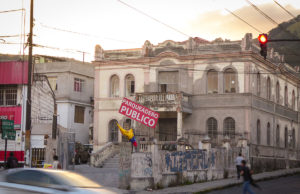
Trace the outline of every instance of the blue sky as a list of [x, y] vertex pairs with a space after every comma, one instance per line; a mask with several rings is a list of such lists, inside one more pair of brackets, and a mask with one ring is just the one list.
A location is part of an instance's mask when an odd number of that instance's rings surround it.
[[[245, 33], [249, 32], [253, 33], [254, 37], [259, 33], [231, 15], [224, 9], [229, 9], [253, 25], [261, 31], [266, 32], [276, 26], [264, 18], [257, 12], [244, 0], [125, 0], [120, 0], [183, 33], [180, 33], [130, 8], [117, 0], [35, 0], [34, 5], [34, 14], [35, 20], [34, 35], [34, 43], [52, 48], [34, 48], [34, 54], [42, 54], [56, 56], [62, 56], [75, 58], [81, 60], [82, 58], [82, 53], [76, 51], [86, 51], [85, 60], [89, 61], [93, 60], [94, 46], [99, 43], [106, 50], [113, 49], [136, 48], [140, 48], [147, 39], [154, 44], [170, 39], [176, 41], [182, 41], [188, 39], [188, 36], [199, 37], [210, 40], [220, 37], [233, 40], [241, 39]], [[16, 12], [0, 13], [0, 36], [21, 34], [22, 18], [22, 11]], [[271, 0], [250, 0], [278, 23], [292, 19], [288, 14]], [[25, 30], [27, 34], [29, 30], [29, 8], [30, 0], [0, 0], [0, 11], [15, 9], [20, 9], [23, 5], [26, 10], [25, 25]], [[300, 0], [275, 0], [296, 16], [300, 13]], [[3, 40], [0, 43], [0, 53], [18, 54], [22, 50], [20, 45], [10, 44], [1, 44]], [[15, 38], [2, 38], [8, 43], [19, 43], [23, 41], [19, 36]], [[53, 28], [71, 31], [77, 33], [72, 33], [53, 29]], [[29, 53], [26, 48], [25, 53]]]

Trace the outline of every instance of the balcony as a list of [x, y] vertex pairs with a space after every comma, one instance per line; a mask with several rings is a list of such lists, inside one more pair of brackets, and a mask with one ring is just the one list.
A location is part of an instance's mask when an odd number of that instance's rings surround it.
[[173, 92], [163, 93], [156, 92], [152, 93], [136, 93], [136, 99], [137, 103], [141, 104], [147, 107], [156, 111], [163, 112], [171, 112], [179, 110], [177, 109], [179, 108], [183, 113], [187, 113], [191, 114], [192, 112], [192, 108], [191, 104], [190, 95], [187, 94], [182, 92], [172, 93]]

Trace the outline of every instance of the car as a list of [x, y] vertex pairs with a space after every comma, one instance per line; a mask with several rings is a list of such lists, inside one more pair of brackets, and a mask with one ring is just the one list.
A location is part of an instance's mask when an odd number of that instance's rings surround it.
[[79, 174], [73, 172], [61, 170], [48, 169], [32, 168], [17, 168], [13, 169], [3, 170], [0, 174], [0, 194], [21, 193], [50, 193], [61, 194], [65, 193], [72, 194], [83, 194], [102, 193], [107, 194], [122, 193], [126, 193], [119, 189], [115, 188], [105, 187], [98, 184]]

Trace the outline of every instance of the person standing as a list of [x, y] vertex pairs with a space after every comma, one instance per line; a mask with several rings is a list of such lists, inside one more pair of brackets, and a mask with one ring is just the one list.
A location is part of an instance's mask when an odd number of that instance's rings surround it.
[[7, 164], [7, 168], [17, 168], [18, 166], [18, 161], [16, 157], [15, 157], [13, 152], [10, 152], [10, 156], [8, 157]]
[[241, 163], [244, 159], [241, 154], [240, 152], [235, 161], [236, 164], [237, 174], [238, 181], [240, 179], [241, 165]]
[[59, 161], [58, 160], [58, 156], [56, 155], [54, 155], [53, 158], [54, 161], [53, 162], [52, 168], [55, 169], [61, 169], [61, 166]]
[[251, 177], [252, 171], [250, 171], [250, 170], [246, 165], [246, 161], [244, 160], [242, 160], [241, 165], [242, 163], [241, 168], [241, 175], [242, 175], [244, 180], [243, 187], [243, 194], [246, 194], [248, 191], [250, 194], [254, 194], [254, 193], [251, 189], [250, 185], [251, 183], [251, 179], [252, 179]]

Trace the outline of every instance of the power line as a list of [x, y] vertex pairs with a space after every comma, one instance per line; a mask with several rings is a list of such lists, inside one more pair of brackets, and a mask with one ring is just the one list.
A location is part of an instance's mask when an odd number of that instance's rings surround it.
[[42, 27], [58, 31], [69, 33], [71, 33], [84, 36], [96, 38], [100, 39], [104, 39], [120, 42], [127, 43], [131, 43], [129, 44], [135, 43], [135, 44], [138, 42], [134, 42], [122, 40], [106, 37], [101, 37], [96, 35], [84, 33], [68, 30], [64, 29], [51, 26], [44, 24], [40, 22], [38, 22]]
[[263, 32], [252, 25], [237, 15], [235, 14], [231, 11], [226, 8], [224, 9], [233, 15], [233, 16], [237, 17], [237, 18], [245, 23], [251, 27], [255, 30], [260, 33], [264, 33]]
[[294, 17], [295, 18], [297, 17], [295, 16], [285, 8], [279, 3], [275, 0], [273, 0], [274, 2], [275, 3], [280, 7], [292, 17], [294, 21], [295, 21]]
[[0, 38], [5, 38], [18, 37], [23, 36], [23, 34], [20, 34], [16, 35], [8, 35], [0, 36]]
[[0, 11], [0, 13], [7, 13], [12, 12], [21, 11], [25, 9], [16, 9], [14, 10], [10, 10]]
[[124, 2], [120, 0], [117, 0], [117, 1], [130, 8], [140, 13], [140, 14], [144, 15], [153, 20], [173, 30], [181, 34], [190, 38], [192, 36], [187, 35], [187, 34], [182, 32], [171, 26], [157, 19], [142, 11]]
[[77, 50], [73, 49], [64, 49], [56, 47], [41, 45], [37, 44], [33, 44], [34, 47], [45, 48], [49, 49], [60, 50], [65, 52], [76, 53], [80, 53], [91, 54], [91, 53], [84, 51]]
[[248, 0], [246, 0], [252, 7], [267, 19], [271, 22], [276, 25], [280, 25], [278, 23], [269, 16], [266, 14], [255, 5], [251, 2]]

